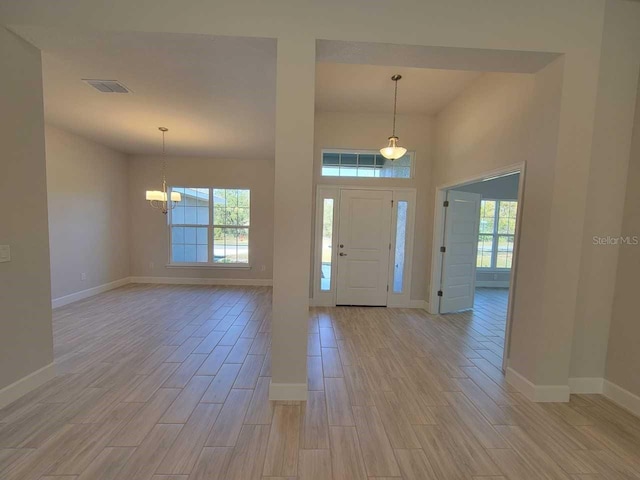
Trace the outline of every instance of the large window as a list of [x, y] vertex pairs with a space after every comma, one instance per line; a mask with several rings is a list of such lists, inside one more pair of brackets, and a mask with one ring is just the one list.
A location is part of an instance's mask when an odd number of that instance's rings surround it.
[[517, 207], [517, 201], [495, 200], [481, 200], [479, 236], [477, 259], [477, 268], [492, 269], [510, 269], [512, 264]]
[[411, 170], [413, 153], [409, 152], [398, 160], [389, 160], [385, 158], [377, 151], [350, 151], [324, 150], [322, 153], [322, 176], [337, 177], [393, 178], [411, 178]]
[[183, 199], [170, 213], [170, 226], [171, 244], [170, 263], [175, 264], [249, 265], [250, 195], [250, 191], [245, 189], [232, 189], [172, 187], [172, 191], [181, 193]]

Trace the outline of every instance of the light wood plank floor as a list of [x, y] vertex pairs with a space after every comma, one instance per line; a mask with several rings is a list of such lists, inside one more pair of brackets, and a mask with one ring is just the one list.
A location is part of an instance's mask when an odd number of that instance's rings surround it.
[[568, 404], [532, 404], [507, 385], [496, 365], [501, 337], [496, 298], [479, 302], [475, 311], [441, 317], [414, 310], [371, 308], [315, 308], [309, 313], [309, 401], [269, 403], [271, 290], [266, 288], [130, 285], [54, 311], [54, 335], [58, 377], [0, 412], [0, 477], [4, 480], [47, 480], [328, 479], [397, 478], [455, 480], [543, 479], [588, 480], [640, 478], [640, 420], [600, 396], [573, 396]]

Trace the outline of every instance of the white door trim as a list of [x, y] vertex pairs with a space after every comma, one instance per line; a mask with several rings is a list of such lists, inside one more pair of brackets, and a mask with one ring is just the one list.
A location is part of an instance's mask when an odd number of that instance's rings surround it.
[[409, 208], [407, 214], [404, 276], [403, 285], [403, 292], [393, 293], [393, 267], [395, 260], [395, 255], [390, 255], [389, 266], [389, 291], [387, 297], [387, 307], [402, 308], [415, 308], [414, 302], [410, 301], [415, 225], [416, 197], [416, 189], [408, 187], [366, 186], [350, 186], [321, 184], [316, 186], [316, 193], [315, 218], [313, 234], [314, 249], [312, 275], [312, 297], [309, 305], [331, 307], [336, 306], [336, 291], [337, 249], [332, 249], [332, 270], [330, 291], [322, 291], [319, 272], [321, 268], [322, 256], [322, 240], [321, 236], [323, 217], [323, 200], [329, 198], [334, 199], [332, 245], [336, 245], [339, 229], [340, 191], [345, 190], [358, 190], [391, 191], [393, 195], [394, 207], [392, 212], [391, 243], [392, 252], [395, 252], [396, 242], [397, 214], [397, 201], [407, 201]]
[[507, 369], [510, 350], [511, 330], [513, 307], [515, 295], [517, 275], [519, 244], [522, 221], [526, 162], [520, 162], [448, 183], [436, 187], [435, 196], [434, 219], [432, 250], [432, 261], [428, 310], [432, 314], [438, 314], [440, 307], [440, 298], [437, 293], [440, 288], [442, 271], [442, 256], [440, 248], [444, 234], [444, 223], [445, 219], [443, 203], [446, 198], [446, 191], [455, 187], [460, 187], [476, 182], [511, 173], [519, 173], [518, 204], [514, 242], [514, 251], [510, 279], [503, 360], [503, 372]]

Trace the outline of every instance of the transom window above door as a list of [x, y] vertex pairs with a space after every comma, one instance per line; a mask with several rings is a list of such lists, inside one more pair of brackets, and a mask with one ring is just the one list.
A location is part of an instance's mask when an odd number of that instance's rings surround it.
[[179, 187], [173, 186], [170, 190], [182, 194], [182, 202], [171, 211], [169, 219], [170, 241], [170, 264], [181, 266], [199, 266], [203, 265], [222, 266], [249, 266], [250, 210], [250, 189], [230, 189]]
[[344, 150], [326, 149], [322, 151], [322, 176], [327, 177], [351, 177], [374, 178], [411, 178], [414, 154], [410, 151], [402, 157], [396, 160], [390, 160], [385, 158], [376, 150]]

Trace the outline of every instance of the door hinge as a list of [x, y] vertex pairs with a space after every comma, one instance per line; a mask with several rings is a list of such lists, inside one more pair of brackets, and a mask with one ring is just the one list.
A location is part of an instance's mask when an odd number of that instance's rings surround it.
[[391, 243], [389, 243], [389, 250], [391, 250]]
[[389, 290], [389, 285], [387, 285], [387, 293]]
[[441, 246], [440, 248], [440, 252], [444, 253], [446, 252], [446, 248], [445, 246]]
[[441, 290], [440, 290], [437, 292], [437, 296], [440, 297], [444, 296], [443, 295], [443, 291]]
[[394, 200], [392, 198], [391, 203], [392, 208], [394, 204]]
[[447, 200], [446, 199], [443, 203], [443, 207], [448, 207], [449, 205], [449, 201]]

